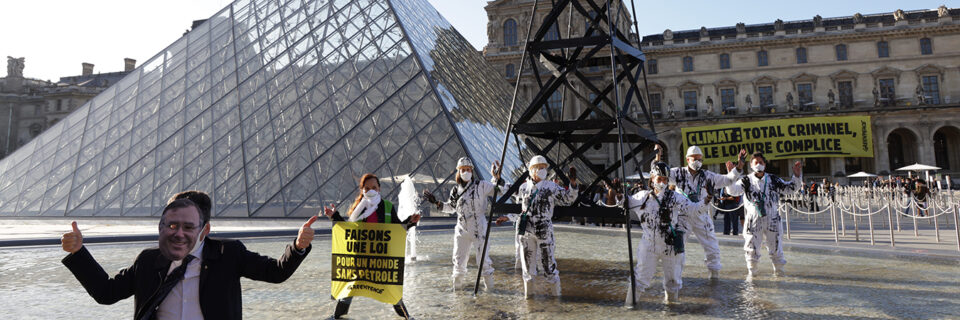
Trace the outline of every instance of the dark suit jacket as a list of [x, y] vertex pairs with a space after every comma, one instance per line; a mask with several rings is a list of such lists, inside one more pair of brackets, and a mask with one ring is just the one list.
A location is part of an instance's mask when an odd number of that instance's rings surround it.
[[[303, 254], [298, 253], [292, 244], [287, 245], [284, 255], [278, 260], [249, 251], [241, 242], [234, 240], [205, 238], [202, 256], [199, 293], [201, 310], [205, 319], [242, 319], [242, 303], [240, 277], [280, 284], [292, 275], [309, 252], [312, 246], [306, 248]], [[84, 246], [78, 251], [65, 257], [62, 262], [75, 276], [91, 297], [101, 304], [111, 304], [135, 295], [135, 314], [139, 314], [144, 305], [160, 285], [168, 270], [171, 262], [162, 255], [158, 248], [146, 249], [139, 254], [132, 266], [124, 269], [111, 278], [96, 261]]]

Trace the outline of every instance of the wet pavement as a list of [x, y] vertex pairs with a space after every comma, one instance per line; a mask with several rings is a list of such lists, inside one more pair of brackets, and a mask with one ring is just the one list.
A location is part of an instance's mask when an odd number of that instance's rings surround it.
[[[453, 291], [450, 287], [452, 230], [422, 231], [418, 251], [425, 260], [406, 266], [404, 299], [413, 315], [420, 319], [544, 319], [709, 318], [785, 318], [808, 319], [887, 318], [960, 318], [960, 260], [933, 256], [912, 256], [905, 258], [895, 253], [879, 253], [844, 255], [842, 251], [818, 250], [800, 246], [786, 248], [787, 277], [771, 277], [769, 258], [761, 259], [760, 275], [747, 282], [742, 249], [731, 242], [721, 246], [723, 267], [720, 281], [708, 281], [701, 248], [695, 243], [689, 244], [679, 304], [663, 305], [659, 273], [635, 310], [622, 307], [628, 283], [625, 233], [615, 230], [582, 230], [561, 226], [557, 232], [557, 258], [564, 293], [560, 299], [539, 295], [531, 300], [523, 300], [519, 271], [514, 269], [514, 247], [511, 229], [496, 229], [491, 238], [491, 254], [496, 270], [496, 289], [473, 297], [472, 290]], [[60, 262], [65, 253], [55, 246], [0, 248], [0, 308], [16, 319], [76, 318], [77, 313], [92, 319], [128, 319], [133, 311], [132, 298], [110, 306], [97, 305]], [[330, 236], [320, 235], [315, 241], [313, 251], [297, 272], [286, 283], [274, 284], [243, 280], [244, 316], [248, 319], [300, 318], [325, 318], [331, 315], [335, 302], [330, 299]], [[129, 265], [139, 251], [156, 244], [151, 242], [92, 244], [88, 248], [110, 274]], [[347, 318], [360, 319], [396, 318], [391, 307], [367, 298], [357, 298]], [[291, 237], [243, 240], [250, 249], [267, 255], [278, 256]], [[476, 268], [471, 265], [470, 273], [475, 276]]]

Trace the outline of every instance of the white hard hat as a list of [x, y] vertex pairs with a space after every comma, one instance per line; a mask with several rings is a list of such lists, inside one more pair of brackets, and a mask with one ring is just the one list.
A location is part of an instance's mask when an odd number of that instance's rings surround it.
[[462, 167], [474, 167], [474, 166], [471, 160], [467, 157], [462, 157], [458, 160], [457, 167], [458, 169]]
[[689, 157], [693, 155], [703, 155], [702, 150], [697, 146], [691, 146], [687, 149], [685, 157]]
[[529, 162], [528, 164], [528, 168], [533, 166], [535, 165], [544, 164], [548, 164], [546, 158], [540, 155], [535, 155], [537, 156], [532, 157]]

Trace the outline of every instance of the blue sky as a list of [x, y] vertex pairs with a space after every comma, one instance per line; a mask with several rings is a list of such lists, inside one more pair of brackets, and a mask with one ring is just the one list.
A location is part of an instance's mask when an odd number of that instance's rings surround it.
[[[80, 74], [80, 62], [95, 63], [97, 73], [123, 70], [123, 58], [128, 57], [144, 62], [183, 34], [193, 20], [207, 18], [232, 1], [225, 0], [166, 0], [162, 1], [122, 0], [46, 1], [0, 0], [0, 8], [4, 9], [4, 16], [0, 21], [3, 36], [0, 40], [0, 59], [7, 56], [26, 57], [26, 68], [24, 72], [27, 77], [56, 80], [60, 77]], [[660, 33], [667, 28], [676, 31], [709, 27], [730, 26], [740, 22], [751, 24], [772, 22], [778, 18], [786, 21], [808, 19], [818, 14], [825, 18], [851, 15], [858, 12], [866, 14], [903, 10], [932, 9], [944, 4], [951, 8], [960, 7], [960, 1], [892, 0], [858, 1], [841, 0], [769, 1], [749, 0], [729, 1], [688, 0], [684, 1], [637, 1], [640, 33], [644, 35]], [[486, 0], [428, 0], [479, 50], [486, 44]]]

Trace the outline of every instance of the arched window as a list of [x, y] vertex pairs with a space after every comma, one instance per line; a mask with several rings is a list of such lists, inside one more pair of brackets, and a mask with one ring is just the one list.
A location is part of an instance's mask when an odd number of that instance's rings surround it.
[[549, 28], [547, 32], [544, 36], [544, 40], [547, 41], [558, 40], [559, 38], [559, 29], [556, 23], [553, 23]]
[[505, 77], [510, 78], [515, 77], [515, 65], [513, 64], [507, 64], [505, 67]]
[[800, 47], [796, 49], [796, 58], [797, 64], [803, 64], [807, 63], [807, 52], [806, 48], [802, 47]]
[[509, 19], [504, 22], [503, 27], [503, 42], [505, 46], [517, 46], [517, 25], [516, 21], [512, 19]]
[[931, 39], [927, 38], [921, 38], [920, 41], [920, 50], [922, 55], [927, 55], [932, 54], [932, 44]]
[[767, 51], [763, 50], [761, 50], [757, 52], [757, 65], [760, 66], [767, 66], [768, 64], [768, 56]]
[[647, 62], [647, 69], [649, 75], [658, 74], [658, 66], [657, 59], [649, 59]]
[[730, 69], [730, 59], [729, 54], [724, 53], [719, 55], [719, 65], [720, 69]]
[[589, 13], [589, 16], [586, 20], [585, 18], [585, 23], [584, 27], [585, 33], [586, 35], [586, 30], [588, 30], [590, 28], [591, 22], [597, 15], [596, 11], [591, 10]]
[[694, 70], [693, 62], [693, 58], [689, 56], [687, 56], [682, 58], [682, 62], [683, 72], [690, 72]]
[[878, 57], [883, 58], [889, 57], [889, 46], [888, 42], [884, 41], [880, 41], [878, 42], [877, 43], [877, 49]]
[[562, 98], [562, 94], [560, 90], [557, 90], [549, 97], [547, 103], [546, 108], [541, 109], [544, 117], [551, 121], [559, 121], [561, 118]]
[[847, 46], [844, 44], [839, 44], [835, 46], [836, 58], [837, 61], [843, 61], [847, 60]]

